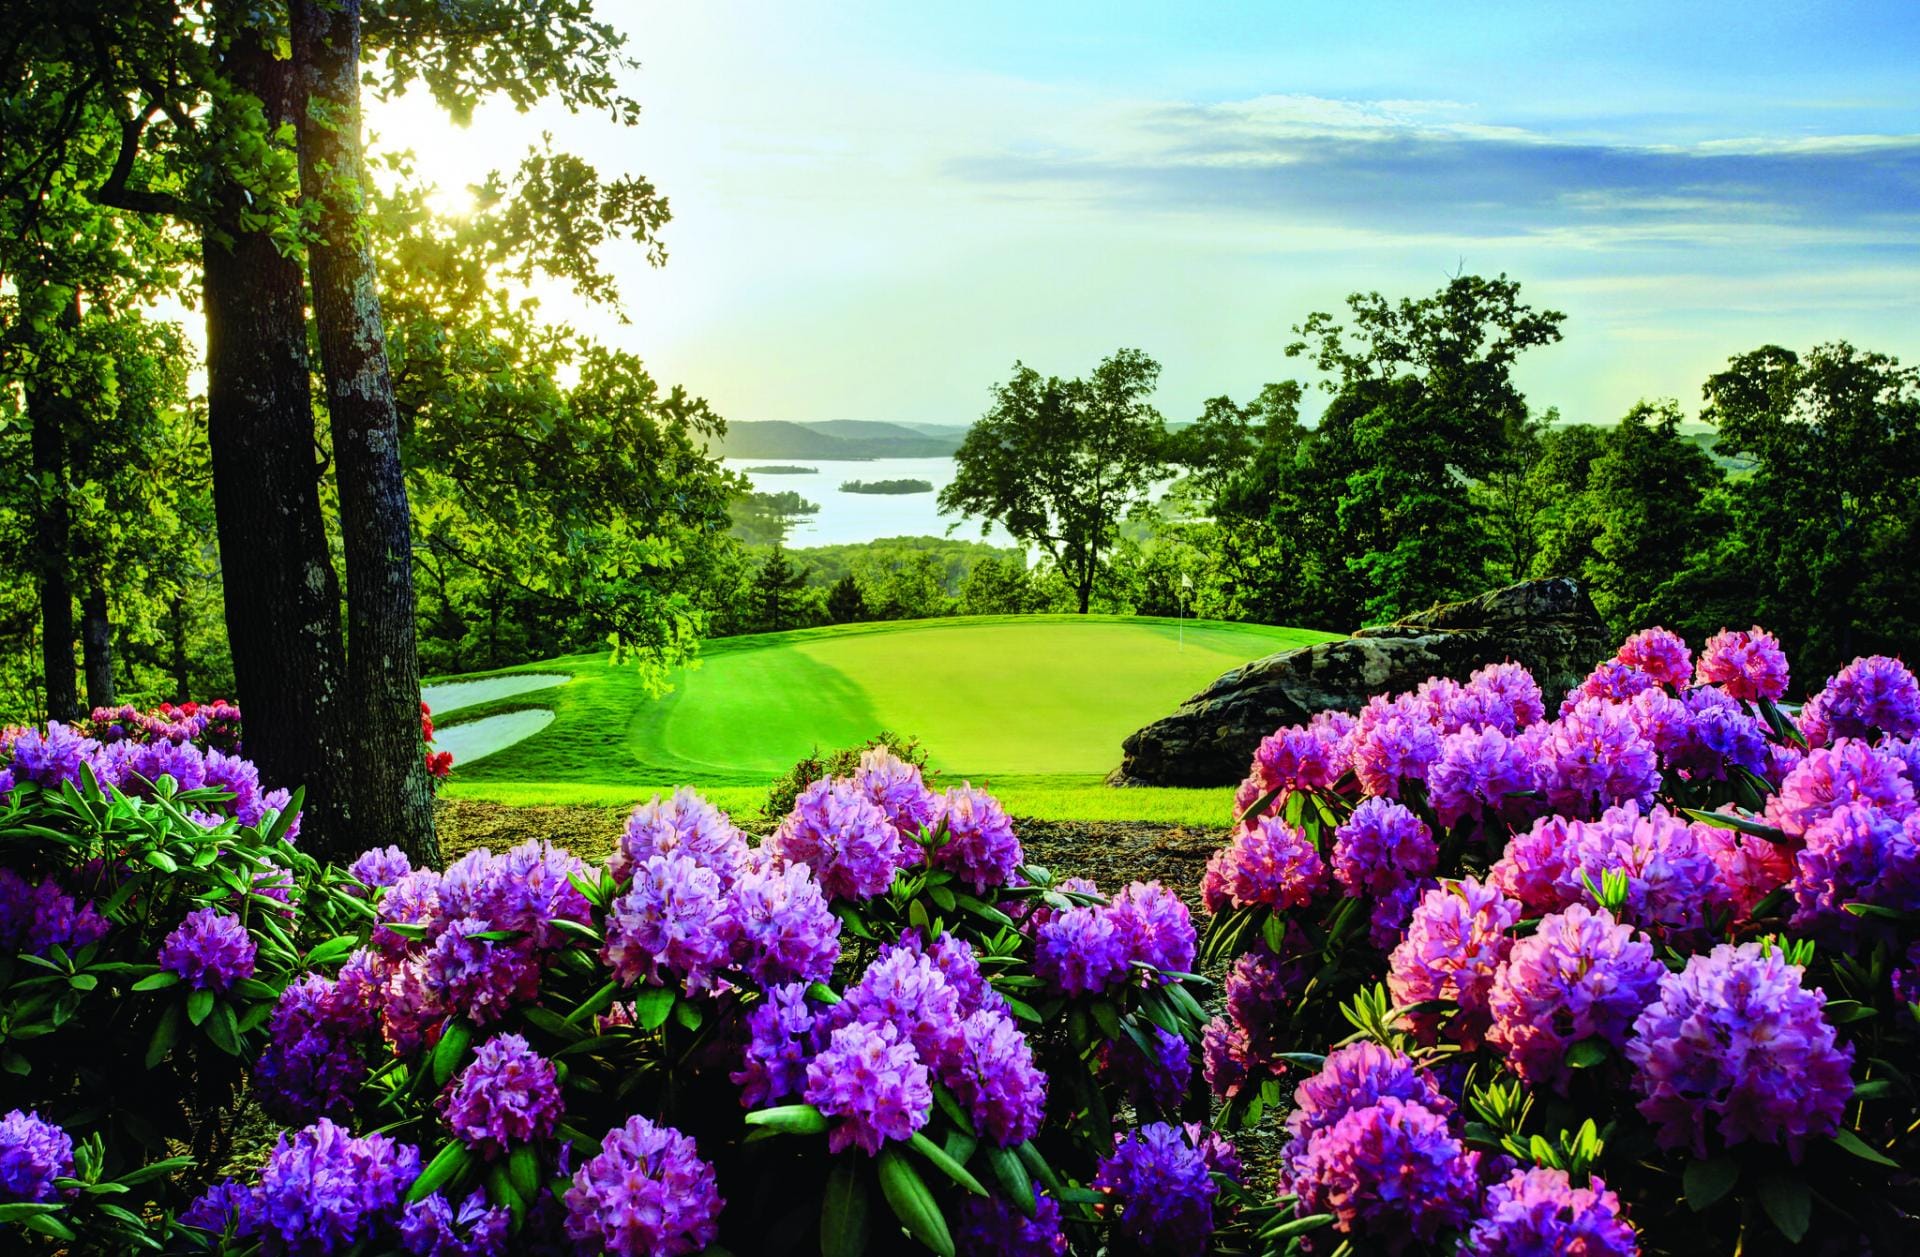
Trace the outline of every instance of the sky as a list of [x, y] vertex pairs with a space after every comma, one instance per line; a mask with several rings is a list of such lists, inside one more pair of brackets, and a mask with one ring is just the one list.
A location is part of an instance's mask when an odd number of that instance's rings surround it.
[[1562, 3], [1015, 3], [601, 0], [600, 13], [628, 32], [637, 67], [622, 77], [644, 111], [636, 128], [549, 108], [485, 107], [463, 131], [418, 97], [369, 106], [368, 125], [382, 147], [411, 147], [446, 203], [547, 134], [609, 175], [644, 173], [671, 201], [666, 264], [655, 270], [634, 247], [607, 256], [622, 285], [625, 318], [543, 291], [544, 309], [642, 357], [660, 381], [687, 386], [731, 420], [971, 422], [1017, 359], [1050, 374], [1079, 375], [1119, 346], [1142, 347], [1163, 365], [1157, 404], [1169, 418], [1192, 418], [1208, 396], [1250, 398], [1266, 380], [1314, 378], [1307, 363], [1283, 355], [1293, 323], [1367, 289], [1395, 297], [1432, 293], [1457, 271], [1513, 276], [1529, 302], [1567, 314], [1562, 343], [1530, 353], [1517, 372], [1534, 405], [1580, 420], [1613, 421], [1641, 398], [1674, 397], [1694, 413], [1704, 379], [1730, 356], [1769, 342], [1800, 348], [1840, 338], [1920, 362], [1920, 6], [1913, 0]]

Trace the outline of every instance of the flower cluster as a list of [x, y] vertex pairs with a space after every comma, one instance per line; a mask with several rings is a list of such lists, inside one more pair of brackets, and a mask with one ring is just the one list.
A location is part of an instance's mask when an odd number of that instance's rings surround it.
[[583, 1246], [602, 1249], [619, 1257], [679, 1257], [703, 1250], [718, 1236], [717, 1220], [724, 1205], [712, 1166], [702, 1159], [692, 1138], [637, 1115], [607, 1135], [599, 1153], [580, 1166], [565, 1197], [568, 1235]]
[[1055, 990], [1067, 995], [1098, 994], [1135, 980], [1166, 981], [1163, 976], [1141, 974], [1135, 966], [1150, 966], [1167, 974], [1190, 971], [1198, 942], [1188, 909], [1178, 897], [1155, 881], [1131, 884], [1102, 904], [1078, 904], [1052, 913], [1035, 927], [1035, 973]]
[[209, 907], [193, 911], [164, 941], [158, 957], [161, 967], [179, 975], [190, 987], [224, 993], [236, 982], [253, 975], [258, 948], [245, 928], [235, 916]]
[[447, 1126], [466, 1144], [486, 1157], [496, 1157], [518, 1145], [552, 1138], [561, 1122], [563, 1104], [554, 1063], [532, 1049], [523, 1035], [510, 1033], [497, 1036], [478, 1047], [473, 1058], [440, 1099]]
[[1119, 1206], [1119, 1230], [1134, 1246], [1147, 1253], [1186, 1254], [1202, 1251], [1214, 1228], [1213, 1206], [1217, 1192], [1206, 1157], [1180, 1126], [1153, 1123], [1142, 1126], [1119, 1141], [1112, 1155], [1101, 1162], [1093, 1180], [1093, 1187], [1111, 1197]]
[[62, 1128], [42, 1119], [38, 1114], [14, 1109], [0, 1119], [0, 1204], [52, 1201], [58, 1195], [55, 1179], [71, 1176], [74, 1166], [72, 1139]]

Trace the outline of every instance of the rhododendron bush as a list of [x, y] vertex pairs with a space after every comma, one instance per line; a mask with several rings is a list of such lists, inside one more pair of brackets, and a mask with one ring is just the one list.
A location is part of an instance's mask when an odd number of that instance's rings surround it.
[[[133, 1083], [178, 1066], [183, 1086], [199, 1082], [179, 1035], [201, 1033], [233, 1057], [225, 1100], [244, 1063], [251, 1096], [282, 1129], [263, 1166], [213, 1182], [222, 1148], [166, 1159], [84, 1139], [100, 1121], [81, 1086], [56, 1106], [36, 1071], [0, 1131], [0, 1219], [62, 1237], [137, 1242], [183, 1251], [644, 1254], [904, 1251], [1058, 1253], [1115, 1243], [1164, 1252], [1205, 1247], [1239, 1163], [1231, 1148], [1180, 1111], [1195, 1096], [1203, 1013], [1189, 909], [1157, 882], [1107, 893], [1028, 863], [1012, 824], [992, 795], [963, 784], [935, 794], [914, 766], [874, 748], [850, 777], [812, 782], [773, 832], [756, 843], [689, 790], [635, 809], [612, 855], [594, 866], [547, 842], [465, 854], [444, 870], [415, 869], [397, 848], [373, 848], [344, 870], [320, 870], [297, 852], [291, 808], [266, 811], [264, 832], [235, 829], [250, 797], [217, 797], [205, 767], [228, 759], [167, 734], [102, 744], [60, 727], [15, 735], [16, 808], [43, 808], [13, 832], [78, 833], [87, 821], [44, 808], [106, 806], [183, 835], [162, 859], [140, 853], [142, 888], [19, 918], [47, 940], [47, 986], [77, 974], [116, 988], [129, 1022], [100, 1026]], [[94, 890], [78, 853], [37, 862], [64, 896]], [[176, 844], [228, 839], [209, 859]], [[86, 1195], [127, 1190], [143, 1209]], [[116, 946], [105, 965], [88, 948]]]
[[1329, 713], [1264, 739], [1238, 796], [1235, 831], [1206, 869], [1204, 957], [1229, 965], [1224, 1010], [1205, 1031], [1204, 1068], [1228, 1129], [1284, 1123], [1276, 1196], [1246, 1217], [1269, 1250], [1584, 1253], [1767, 1251], [1820, 1235], [1851, 1252], [1910, 1248], [1918, 1196], [1899, 1163], [1912, 1161], [1920, 928], [1920, 684], [1900, 661], [1875, 656], [1850, 664], [1793, 714], [1782, 708], [1790, 673], [1777, 641], [1759, 629], [1713, 636], [1696, 657], [1680, 638], [1657, 628], [1637, 634], [1558, 701], [1512, 663], [1374, 698], [1356, 715]]

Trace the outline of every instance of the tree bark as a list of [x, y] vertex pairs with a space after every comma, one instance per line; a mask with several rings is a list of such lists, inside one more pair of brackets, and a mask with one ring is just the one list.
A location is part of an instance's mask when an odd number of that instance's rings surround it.
[[308, 249], [314, 308], [334, 453], [347, 587], [347, 691], [355, 757], [355, 815], [382, 825], [381, 841], [397, 843], [416, 863], [437, 864], [430, 783], [424, 766], [410, 512], [400, 454], [400, 436], [371, 250], [367, 243], [362, 199], [365, 182], [359, 100], [360, 0], [291, 0], [292, 40], [299, 87], [300, 176], [304, 195], [319, 208], [316, 237]]
[[[73, 401], [44, 380], [29, 387], [26, 399], [31, 428], [31, 466], [40, 496], [35, 522], [35, 563], [40, 606], [42, 667], [48, 720], [73, 721], [81, 715], [74, 656], [76, 630], [69, 567], [71, 544], [71, 513], [65, 490], [67, 453], [66, 424]], [[78, 329], [78, 294], [42, 290], [61, 302], [55, 321], [66, 333]]]
[[82, 652], [88, 705], [93, 708], [111, 707], [117, 702], [113, 671], [112, 646], [112, 628], [105, 587], [97, 578], [89, 581], [82, 603]]
[[[319, 495], [321, 468], [316, 451], [307, 351], [303, 283], [299, 263], [282, 255], [267, 232], [242, 225], [247, 198], [238, 185], [223, 186], [203, 246], [210, 446], [227, 624], [248, 753], [269, 785], [307, 788], [301, 842], [321, 859], [354, 854], [349, 790], [351, 764], [341, 719], [344, 695], [338, 583], [329, 554]], [[292, 122], [295, 110], [292, 67], [263, 47], [256, 31], [233, 30], [225, 68], [235, 89], [260, 98], [270, 127]]]

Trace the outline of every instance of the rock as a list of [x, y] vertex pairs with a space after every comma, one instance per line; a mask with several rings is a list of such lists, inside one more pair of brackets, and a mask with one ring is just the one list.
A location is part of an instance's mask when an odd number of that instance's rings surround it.
[[1114, 785], [1217, 786], [1240, 782], [1261, 739], [1280, 727], [1301, 722], [1326, 709], [1358, 710], [1372, 694], [1408, 690], [1433, 675], [1463, 679], [1483, 664], [1512, 660], [1529, 667], [1553, 708], [1559, 695], [1576, 684], [1614, 648], [1613, 636], [1577, 583], [1565, 578], [1517, 584], [1465, 601], [1441, 605], [1389, 625], [1360, 630], [1348, 638], [1290, 650], [1258, 659], [1224, 674], [1171, 715], [1135, 732], [1124, 741], [1122, 763], [1108, 779]]

